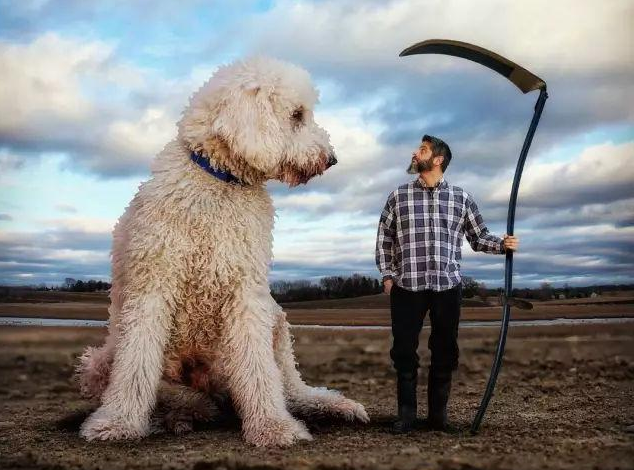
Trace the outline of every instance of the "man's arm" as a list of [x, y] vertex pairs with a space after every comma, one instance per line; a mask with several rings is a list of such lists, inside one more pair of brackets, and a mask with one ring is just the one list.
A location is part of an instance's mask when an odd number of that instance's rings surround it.
[[486, 226], [475, 202], [469, 194], [467, 194], [466, 208], [466, 212], [464, 225], [465, 235], [473, 250], [495, 254], [500, 254], [505, 253], [504, 241], [498, 237], [490, 234]]
[[393, 266], [394, 258], [394, 240], [396, 232], [395, 209], [395, 194], [391, 193], [387, 200], [380, 217], [377, 235], [375, 255], [375, 259], [377, 267], [384, 281], [388, 278], [392, 278], [395, 274]]

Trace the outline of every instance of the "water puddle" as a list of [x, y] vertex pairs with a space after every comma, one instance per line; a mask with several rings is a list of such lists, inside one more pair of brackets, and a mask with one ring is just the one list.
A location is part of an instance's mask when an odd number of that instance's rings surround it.
[[[0, 315], [0, 326], [29, 326], [52, 327], [106, 327], [109, 323], [104, 320], [93, 320], [46, 318], [6, 317]], [[594, 318], [584, 318], [580, 319], [564, 318], [533, 320], [510, 320], [509, 327], [544, 326], [571, 325], [594, 324], [610, 324], [629, 323], [634, 322], [634, 317], [615, 317], [611, 318], [599, 317]], [[293, 329], [345, 330], [390, 330], [391, 326], [363, 326], [359, 325], [347, 326], [319, 325], [292, 325]], [[499, 327], [502, 322], [498, 320], [490, 321], [464, 321], [460, 323], [460, 328], [476, 328]], [[429, 328], [428, 323], [423, 328]]]

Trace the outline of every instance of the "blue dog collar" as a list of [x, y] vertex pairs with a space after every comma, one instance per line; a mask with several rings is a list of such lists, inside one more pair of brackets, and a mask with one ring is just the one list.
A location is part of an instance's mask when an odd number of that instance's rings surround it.
[[192, 152], [190, 156], [191, 160], [208, 173], [213, 176], [220, 180], [225, 182], [239, 184], [243, 185], [244, 183], [236, 177], [229, 172], [225, 171], [212, 167], [208, 158], [203, 157], [202, 153]]

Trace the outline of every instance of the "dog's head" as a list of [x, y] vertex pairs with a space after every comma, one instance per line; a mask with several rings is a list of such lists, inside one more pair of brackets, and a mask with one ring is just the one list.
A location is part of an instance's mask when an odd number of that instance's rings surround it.
[[276, 179], [294, 186], [306, 182], [314, 176], [322, 173], [330, 166], [337, 162], [327, 132], [316, 124], [313, 117], [313, 109], [319, 96], [306, 71], [292, 64], [269, 58], [256, 57], [220, 67], [212, 77], [192, 96], [179, 124], [179, 137], [194, 151], [202, 151], [211, 161], [247, 183]]

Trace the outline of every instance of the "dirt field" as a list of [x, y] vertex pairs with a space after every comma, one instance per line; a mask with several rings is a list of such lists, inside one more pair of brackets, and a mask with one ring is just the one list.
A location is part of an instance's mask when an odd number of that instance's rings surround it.
[[[315, 301], [287, 304], [283, 304], [289, 320], [293, 324], [318, 325], [362, 325], [367, 326], [390, 325], [389, 296], [379, 295], [348, 299]], [[634, 317], [634, 296], [626, 297], [608, 297], [592, 299], [571, 299], [563, 301], [534, 302], [534, 310], [524, 310], [513, 308], [511, 318], [517, 320], [529, 320], [561, 318]], [[108, 304], [104, 293], [90, 297], [74, 297], [72, 293], [55, 293], [59, 294], [69, 294], [69, 298], [59, 295], [55, 297], [56, 301], [40, 299], [37, 303], [29, 302], [0, 302], [0, 316], [87, 319], [106, 320]], [[461, 310], [462, 321], [479, 320], [500, 320], [502, 313], [500, 306], [471, 307], [463, 306]]]
[[[634, 404], [634, 323], [617, 325], [583, 325], [548, 327], [515, 327], [510, 330], [506, 356], [495, 394], [479, 435], [450, 436], [422, 431], [404, 437], [391, 435], [388, 430], [395, 411], [394, 376], [388, 359], [389, 333], [385, 331], [338, 332], [297, 330], [295, 348], [301, 370], [308, 383], [336, 388], [365, 404], [373, 421], [368, 425], [348, 425], [336, 422], [313, 421], [307, 422], [316, 440], [287, 449], [260, 450], [245, 444], [240, 437], [238, 421], [224, 416], [186, 436], [155, 435], [138, 442], [110, 443], [86, 443], [77, 436], [81, 419], [95, 406], [80, 399], [71, 378], [73, 362], [85, 345], [100, 343], [106, 331], [99, 329], [0, 328], [0, 468], [45, 469], [203, 469], [269, 468], [310, 469], [449, 469], [634, 468]], [[450, 404], [450, 419], [466, 428], [475, 414], [489, 371], [498, 332], [495, 328], [461, 330], [461, 366], [454, 379], [454, 391]], [[422, 333], [420, 354], [425, 365], [427, 361], [426, 332]], [[425, 386], [419, 386], [420, 414], [425, 412]], [[425, 383], [426, 369], [421, 370], [421, 383]]]

